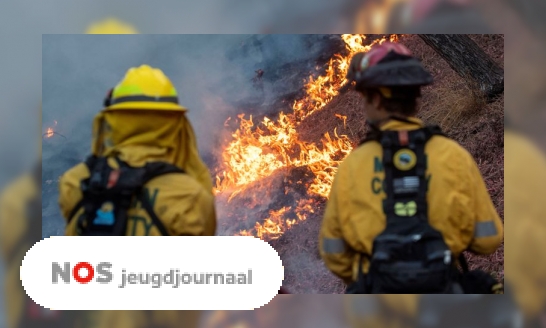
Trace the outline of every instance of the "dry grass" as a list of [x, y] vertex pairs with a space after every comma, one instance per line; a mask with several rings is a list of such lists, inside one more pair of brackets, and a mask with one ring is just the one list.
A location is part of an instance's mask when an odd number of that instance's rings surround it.
[[480, 112], [485, 109], [486, 103], [485, 98], [474, 90], [476, 89], [464, 83], [460, 83], [454, 87], [450, 86], [443, 86], [435, 88], [430, 88], [424, 101], [421, 101], [419, 112], [419, 117], [429, 124], [438, 124], [447, 134], [451, 130], [465, 124], [467, 118]]

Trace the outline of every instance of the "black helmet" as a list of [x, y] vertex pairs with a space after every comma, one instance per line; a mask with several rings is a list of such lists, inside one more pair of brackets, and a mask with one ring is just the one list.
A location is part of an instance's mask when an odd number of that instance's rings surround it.
[[366, 53], [358, 53], [353, 56], [348, 71], [347, 80], [356, 82], [356, 89], [359, 90], [370, 88], [391, 87], [418, 87], [431, 84], [433, 79], [430, 73], [426, 71], [420, 61], [416, 58], [412, 56], [410, 50], [400, 43], [386, 42], [374, 46]]

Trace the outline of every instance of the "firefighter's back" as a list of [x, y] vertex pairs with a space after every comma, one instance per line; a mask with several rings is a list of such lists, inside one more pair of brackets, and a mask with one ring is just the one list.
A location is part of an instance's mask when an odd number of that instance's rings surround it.
[[[448, 137], [438, 135], [432, 137], [425, 146], [427, 168], [425, 173], [428, 186], [427, 199], [430, 225], [442, 233], [446, 243], [456, 256], [469, 246], [476, 233], [481, 233], [477, 219], [482, 218], [489, 220], [498, 218], [476, 164], [469, 152], [456, 142]], [[339, 208], [340, 213], [339, 217], [350, 224], [342, 224], [343, 234], [348, 237], [347, 240], [355, 250], [368, 253], [372, 246], [373, 240], [386, 227], [386, 216], [383, 209], [383, 202], [385, 198], [384, 183], [385, 175], [382, 162], [383, 152], [381, 145], [377, 142], [367, 142], [351, 153], [341, 165], [338, 172], [338, 193], [345, 198], [345, 206]], [[493, 226], [489, 242], [482, 244], [479, 250], [485, 253], [492, 252], [502, 237], [501, 231]], [[398, 130], [419, 128], [418, 123], [412, 126], [402, 122], [388, 123], [389, 129]]]
[[[214, 235], [216, 226], [213, 195], [192, 177], [183, 173], [170, 173], [153, 178], [144, 185], [143, 192], [158, 218], [163, 224], [170, 235]], [[82, 200], [83, 196], [80, 186], [82, 181], [89, 177], [89, 169], [82, 163], [72, 168], [63, 175], [60, 181], [60, 205], [64, 217], [70, 217], [78, 203]], [[153, 223], [149, 214], [143, 207], [141, 202], [135, 201], [128, 210], [128, 219], [126, 235], [143, 236], [162, 235]], [[77, 227], [77, 219], [83, 212], [82, 208], [71, 217], [66, 229], [66, 235], [79, 235]]]

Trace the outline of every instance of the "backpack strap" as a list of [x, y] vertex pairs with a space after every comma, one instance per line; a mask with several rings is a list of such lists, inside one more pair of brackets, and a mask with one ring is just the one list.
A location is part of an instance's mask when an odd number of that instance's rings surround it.
[[[152, 162], [146, 164], [145, 168], [145, 172], [143, 181], [143, 185], [154, 178], [165, 174], [176, 173], [185, 173], [182, 169], [174, 165], [164, 162]], [[143, 207], [150, 216], [153, 222], [156, 226], [163, 236], [170, 236], [166, 228], [153, 209], [152, 205], [148, 199], [143, 192], [138, 194], [138, 198], [140, 201]]]

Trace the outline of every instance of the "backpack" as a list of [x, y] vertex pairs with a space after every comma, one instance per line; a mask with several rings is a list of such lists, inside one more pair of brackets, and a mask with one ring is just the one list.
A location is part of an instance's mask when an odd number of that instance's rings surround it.
[[384, 186], [386, 198], [383, 202], [383, 209], [386, 216], [386, 228], [374, 239], [372, 255], [361, 254], [360, 261], [361, 266], [363, 258], [368, 258], [370, 264], [369, 271], [366, 275], [360, 270], [356, 288], [359, 293], [431, 294], [438, 293], [463, 293], [460, 287], [456, 290], [459, 273], [454, 262], [453, 256], [442, 235], [429, 224], [426, 195], [428, 187], [425, 175], [427, 162], [424, 150], [427, 142], [433, 135], [444, 135], [438, 126], [428, 126], [417, 130], [407, 131], [381, 131], [374, 129], [363, 143], [370, 141], [379, 141], [383, 149], [383, 166], [385, 174]]
[[[69, 222], [73, 219], [77, 219], [77, 230], [79, 235], [86, 236], [125, 236], [128, 220], [128, 210], [135, 201], [140, 201], [143, 207], [151, 218], [153, 223], [165, 237], [169, 235], [165, 227], [155, 213], [149, 200], [142, 187], [150, 180], [161, 175], [172, 173], [185, 173], [182, 169], [166, 162], [150, 162], [142, 167], [132, 167], [118, 158], [113, 158], [119, 165], [119, 169], [114, 169], [109, 165], [107, 157], [90, 156], [85, 162], [90, 172], [90, 177], [81, 182], [82, 198], [72, 211], [69, 217]], [[82, 207], [85, 211], [77, 218], [73, 218]]]

